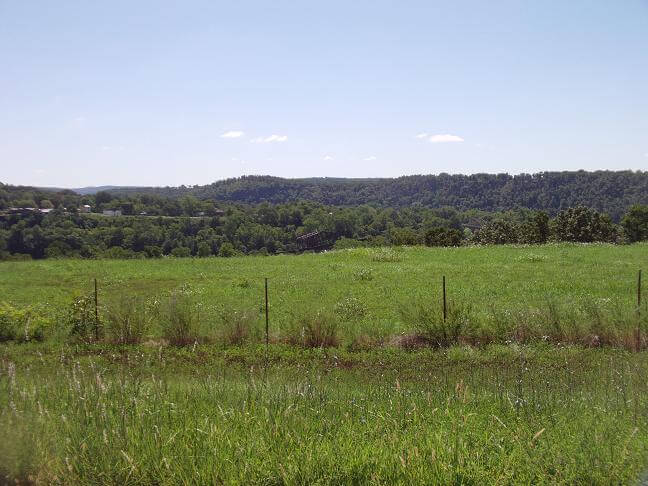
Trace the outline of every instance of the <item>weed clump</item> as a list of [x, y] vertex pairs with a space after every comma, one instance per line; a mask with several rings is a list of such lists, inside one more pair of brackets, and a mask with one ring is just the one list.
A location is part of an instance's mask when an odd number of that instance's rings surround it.
[[373, 248], [368, 251], [372, 261], [379, 262], [399, 262], [403, 259], [398, 251], [391, 247], [380, 247], [378, 248]]
[[152, 319], [150, 314], [142, 301], [134, 297], [123, 297], [107, 306], [105, 313], [105, 335], [108, 340], [114, 344], [140, 344], [149, 330]]
[[367, 268], [361, 268], [357, 270], [353, 273], [353, 275], [354, 279], [358, 281], [369, 281], [373, 280], [374, 276], [374, 275], [371, 269]]
[[51, 323], [48, 319], [42, 316], [31, 307], [19, 309], [6, 303], [0, 304], [0, 342], [12, 341], [19, 342], [40, 341], [44, 340], [46, 332]]
[[94, 301], [91, 296], [79, 296], [68, 307], [65, 316], [65, 320], [69, 330], [70, 337], [84, 342], [88, 342], [99, 337], [100, 333], [99, 324], [95, 314]]
[[178, 346], [183, 346], [195, 343], [199, 340], [199, 316], [198, 309], [190, 294], [180, 291], [170, 293], [167, 299], [163, 300], [158, 307], [158, 314], [163, 336], [171, 345]]
[[367, 313], [367, 309], [364, 303], [359, 299], [352, 297], [347, 297], [337, 303], [334, 309], [335, 314], [343, 321], [351, 321], [363, 318]]
[[225, 344], [236, 346], [251, 342], [258, 341], [260, 334], [260, 330], [258, 326], [258, 318], [252, 310], [247, 309], [242, 311], [227, 311], [221, 315], [222, 325], [222, 339]]
[[337, 347], [340, 341], [338, 333], [338, 329], [339, 325], [337, 319], [332, 315], [324, 311], [318, 311], [314, 313], [304, 314], [297, 319], [296, 324], [291, 331], [288, 337], [288, 343], [296, 345], [300, 345], [307, 348], [314, 348]]
[[400, 311], [403, 321], [414, 331], [416, 339], [425, 341], [428, 345], [438, 347], [447, 347], [458, 344], [462, 337], [468, 337], [471, 324], [471, 306], [463, 304], [448, 302], [446, 319], [444, 321], [442, 309], [419, 300], [406, 305], [401, 306]]

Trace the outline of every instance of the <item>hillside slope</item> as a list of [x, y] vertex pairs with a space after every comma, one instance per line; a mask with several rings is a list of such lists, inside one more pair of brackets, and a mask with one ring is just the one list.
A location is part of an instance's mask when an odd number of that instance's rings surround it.
[[447, 174], [406, 176], [393, 179], [351, 179], [329, 178], [289, 179], [267, 176], [247, 176], [215, 182], [209, 185], [188, 187], [140, 188], [118, 189], [112, 192], [122, 194], [145, 193], [176, 197], [192, 195], [201, 199], [246, 203], [283, 203], [299, 200], [307, 200], [325, 204], [346, 206], [366, 204], [394, 207], [400, 207], [418, 204], [430, 207], [452, 206], [460, 210], [475, 209], [498, 211], [522, 207], [545, 210], [552, 213], [564, 208], [583, 205], [608, 213], [616, 219], [632, 204], [648, 204], [648, 172], [619, 171], [573, 172], [548, 172], [516, 175], [500, 174], [451, 175]]

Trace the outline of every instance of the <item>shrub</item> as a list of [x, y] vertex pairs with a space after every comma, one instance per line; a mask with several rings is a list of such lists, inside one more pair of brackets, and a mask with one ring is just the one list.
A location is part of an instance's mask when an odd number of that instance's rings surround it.
[[66, 323], [70, 330], [70, 335], [83, 341], [89, 341], [98, 336], [100, 331], [95, 315], [94, 304], [94, 299], [90, 296], [81, 296], [76, 298], [68, 308], [65, 318]]
[[110, 304], [107, 308], [105, 314], [105, 333], [108, 340], [115, 344], [137, 344], [141, 342], [147, 332], [150, 328], [151, 319], [142, 302], [136, 298], [130, 297], [122, 297], [121, 299]]
[[199, 319], [197, 307], [189, 295], [184, 292], [173, 292], [162, 304], [159, 309], [159, 318], [162, 328], [163, 337], [171, 344], [177, 346], [182, 346], [196, 342], [198, 339], [198, 331]]
[[467, 305], [448, 303], [446, 320], [444, 322], [441, 306], [430, 306], [428, 302], [416, 301], [406, 306], [401, 306], [400, 310], [403, 321], [410, 326], [419, 337], [424, 339], [430, 345], [441, 347], [446, 347], [459, 343], [459, 339], [469, 331], [470, 325], [471, 308]]
[[30, 307], [19, 309], [5, 303], [0, 304], [0, 342], [9, 341], [23, 342], [34, 341], [42, 341], [45, 337], [46, 332], [51, 323], [48, 319], [41, 315], [34, 309]]
[[425, 232], [424, 239], [426, 246], [443, 246], [447, 247], [456, 246], [460, 246], [464, 237], [463, 232], [455, 228], [441, 227], [434, 227], [436, 228], [431, 228]]
[[171, 250], [171, 255], [174, 257], [182, 258], [191, 256], [191, 249], [183, 246], [178, 246], [180, 247], [173, 248], [173, 250]]

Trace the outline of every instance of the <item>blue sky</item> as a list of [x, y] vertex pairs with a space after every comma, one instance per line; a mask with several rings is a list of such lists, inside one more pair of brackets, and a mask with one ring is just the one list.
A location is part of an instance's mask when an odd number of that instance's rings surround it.
[[533, 172], [546, 170], [603, 169], [648, 170], [648, 1], [503, 1], [499, 2], [335, 1], [222, 2], [216, 1], [44, 1], [0, 0], [0, 182], [69, 187], [106, 184], [149, 185], [203, 184], [238, 175], [385, 177], [422, 173]]

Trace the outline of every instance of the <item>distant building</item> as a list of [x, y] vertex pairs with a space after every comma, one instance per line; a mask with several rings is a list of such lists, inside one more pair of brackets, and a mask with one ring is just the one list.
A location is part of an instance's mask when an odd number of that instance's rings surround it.
[[120, 210], [103, 210], [102, 214], [105, 216], [120, 216], [122, 215], [122, 211]]
[[322, 241], [320, 231], [315, 231], [310, 233], [302, 235], [296, 238], [299, 245], [301, 251], [322, 249], [325, 246]]
[[79, 208], [79, 212], [82, 213], [90, 213], [91, 211], [91, 206], [86, 204], [84, 205], [83, 205]]
[[28, 207], [11, 207], [6, 211], [10, 214], [26, 214], [34, 212], [38, 212], [39, 210], [38, 208]]

